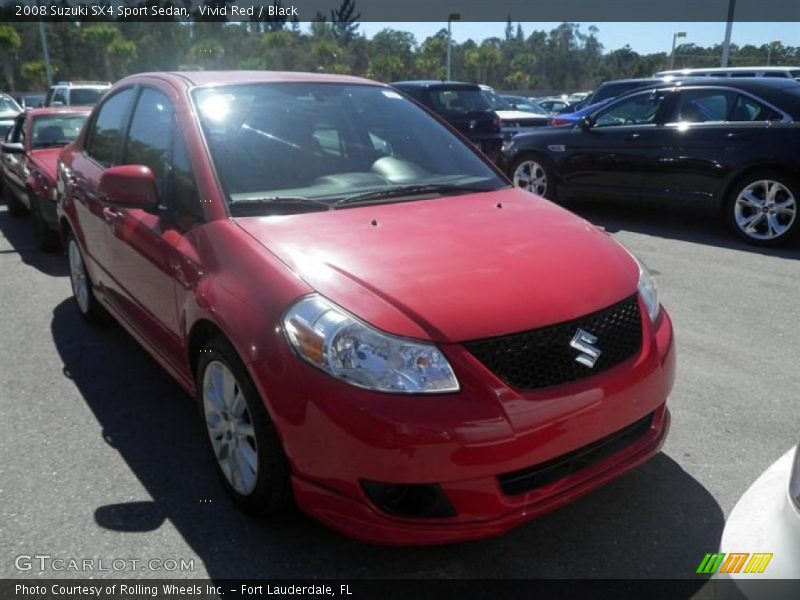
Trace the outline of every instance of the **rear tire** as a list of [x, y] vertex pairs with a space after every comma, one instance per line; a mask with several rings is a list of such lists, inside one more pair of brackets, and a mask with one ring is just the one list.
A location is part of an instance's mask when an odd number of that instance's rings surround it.
[[795, 178], [779, 171], [764, 170], [750, 174], [737, 180], [731, 189], [724, 205], [727, 222], [738, 236], [749, 243], [762, 246], [778, 246], [795, 237], [800, 227], [800, 217], [798, 213], [800, 206], [800, 186]]
[[237, 353], [228, 340], [220, 336], [207, 343], [200, 352], [196, 376], [197, 402], [203, 426], [218, 476], [226, 490], [238, 507], [249, 514], [258, 515], [276, 514], [289, 506], [291, 497], [290, 474], [288, 463], [279, 438], [262, 399]]
[[70, 279], [72, 285], [73, 295], [79, 312], [85, 321], [94, 325], [107, 324], [110, 320], [110, 315], [95, 297], [93, 285], [86, 269], [82, 253], [73, 233], [69, 232], [67, 236], [67, 250]]
[[42, 215], [38, 200], [35, 196], [31, 196], [31, 222], [37, 246], [42, 252], [54, 252], [60, 249], [60, 241], [58, 233], [49, 228]]
[[12, 190], [6, 187], [5, 192], [5, 196], [9, 214], [14, 217], [23, 217], [29, 214], [28, 208], [18, 199]]

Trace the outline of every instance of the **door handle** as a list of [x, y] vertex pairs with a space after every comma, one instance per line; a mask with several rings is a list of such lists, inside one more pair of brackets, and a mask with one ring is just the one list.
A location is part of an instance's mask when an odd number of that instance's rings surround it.
[[742, 134], [737, 132], [730, 132], [725, 135], [726, 139], [738, 139], [742, 138]]
[[108, 223], [113, 225], [114, 224], [123, 218], [123, 214], [116, 208], [107, 206], [102, 209], [103, 219]]
[[629, 141], [638, 140], [641, 136], [641, 134], [639, 133], [633, 133], [629, 135], [625, 138], [625, 139]]

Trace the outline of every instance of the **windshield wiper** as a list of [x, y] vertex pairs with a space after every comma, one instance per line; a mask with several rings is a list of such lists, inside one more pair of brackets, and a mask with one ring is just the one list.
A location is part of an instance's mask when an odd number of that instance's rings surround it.
[[378, 200], [431, 193], [446, 194], [459, 193], [484, 192], [493, 191], [494, 188], [490, 188], [472, 185], [458, 184], [415, 184], [411, 185], [402, 185], [389, 188], [369, 191], [346, 196], [340, 199], [333, 204], [334, 208], [345, 205], [362, 203]]
[[248, 198], [239, 200], [235, 200], [230, 203], [231, 212], [238, 212], [241, 210], [250, 211], [265, 207], [287, 208], [285, 207], [298, 208], [303, 207], [312, 211], [317, 210], [332, 210], [333, 207], [328, 203], [324, 201], [312, 198], [301, 196], [264, 196], [266, 197]]

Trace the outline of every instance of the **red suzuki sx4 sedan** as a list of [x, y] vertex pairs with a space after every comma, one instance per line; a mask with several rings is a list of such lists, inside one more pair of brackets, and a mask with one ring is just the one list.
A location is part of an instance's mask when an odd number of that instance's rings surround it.
[[357, 539], [384, 544], [429, 544], [493, 536], [571, 501], [648, 459], [661, 448], [670, 424], [665, 402], [674, 381], [675, 361], [672, 327], [647, 268], [603, 231], [558, 206], [511, 185], [479, 151], [437, 117], [385, 85], [354, 77], [268, 72], [145, 73], [120, 80], [95, 107], [79, 138], [62, 152], [58, 168], [59, 216], [77, 308], [89, 322], [113, 316], [196, 398], [210, 452], [224, 486], [241, 509], [254, 513], [274, 513], [293, 500], [302, 511]]

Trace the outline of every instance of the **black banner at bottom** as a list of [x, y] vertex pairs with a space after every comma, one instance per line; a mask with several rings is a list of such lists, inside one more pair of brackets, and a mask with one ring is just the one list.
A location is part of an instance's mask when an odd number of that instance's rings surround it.
[[0, 579], [0, 597], [4, 600], [144, 600], [158, 599], [167, 600], [191, 599], [196, 600], [284, 600], [337, 598], [341, 600], [401, 599], [406, 600], [444, 599], [449, 600], [506, 599], [539, 599], [678, 600], [683, 599], [712, 600], [787, 600], [800, 598], [800, 580], [774, 580], [751, 578], [739, 581], [697, 578], [665, 580], [526, 580], [521, 579], [483, 580], [421, 579], [279, 580], [91, 579]]

